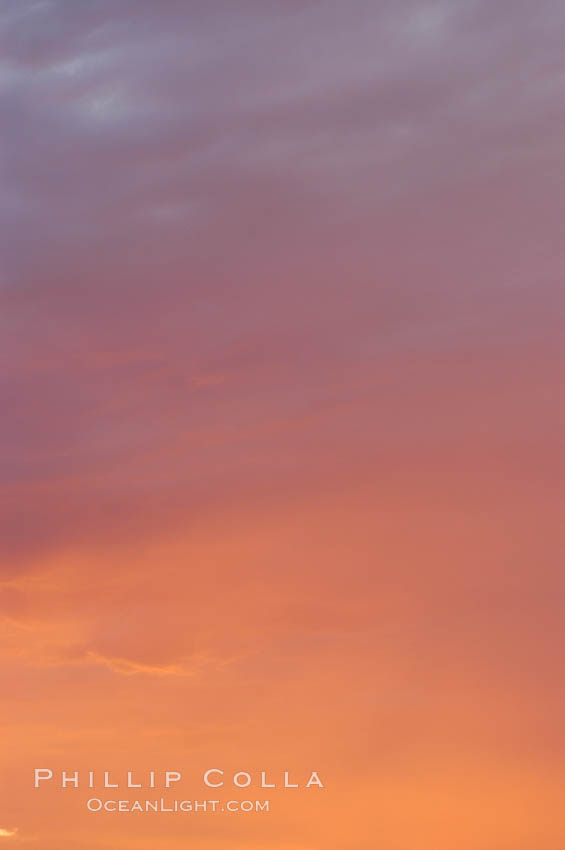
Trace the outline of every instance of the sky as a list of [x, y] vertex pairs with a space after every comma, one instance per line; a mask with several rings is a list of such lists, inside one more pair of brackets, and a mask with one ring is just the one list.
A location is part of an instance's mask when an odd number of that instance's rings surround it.
[[[7, 0], [0, 10], [0, 438], [2, 509], [0, 513], [0, 848], [51, 850], [482, 850], [562, 850], [563, 716], [563, 475], [565, 124], [564, 5], [558, 0], [206, 0]], [[33, 768], [185, 771], [184, 797], [206, 799], [202, 770], [292, 772], [302, 784], [317, 769], [326, 788], [274, 791], [270, 815], [99, 815], [85, 811], [86, 790], [33, 789]]]

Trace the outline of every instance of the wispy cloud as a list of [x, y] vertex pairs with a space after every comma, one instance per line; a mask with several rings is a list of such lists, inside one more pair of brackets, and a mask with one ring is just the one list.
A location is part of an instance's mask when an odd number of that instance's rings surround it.
[[18, 828], [8, 829], [4, 828], [0, 828], [0, 838], [8, 838], [13, 837], [19, 832]]
[[124, 658], [114, 658], [106, 657], [95, 652], [88, 652], [86, 656], [88, 660], [100, 665], [105, 666], [113, 672], [123, 675], [129, 676], [141, 674], [147, 675], [180, 677], [182, 678], [195, 676], [202, 667], [204, 662], [187, 664], [150, 665]]

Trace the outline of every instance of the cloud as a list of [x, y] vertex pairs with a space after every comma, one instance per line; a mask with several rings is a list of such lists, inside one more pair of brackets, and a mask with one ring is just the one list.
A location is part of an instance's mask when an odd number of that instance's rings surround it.
[[[0, 10], [0, 95], [4, 164], [0, 197], [0, 461], [3, 471], [0, 527], [3, 735], [19, 776], [23, 759], [45, 753], [66, 768], [76, 755], [134, 759], [159, 728], [158, 759], [232, 748], [237, 762], [243, 740], [259, 761], [269, 751], [327, 759], [353, 790], [318, 821], [311, 807], [303, 817], [324, 847], [366, 845], [367, 813], [355, 777], [387, 787], [399, 751], [415, 778], [413, 818], [399, 810], [379, 833], [390, 846], [466, 847], [463, 825], [478, 822], [469, 791], [443, 844], [432, 798], [418, 808], [421, 774], [456, 789], [478, 752], [488, 774], [499, 759], [511, 804], [493, 844], [523, 849], [541, 843], [530, 824], [517, 836], [511, 820], [531, 791], [541, 810], [546, 784], [529, 778], [528, 758], [549, 776], [561, 721], [556, 705], [562, 571], [556, 555], [560, 531], [561, 384], [563, 293], [563, 3], [478, 0], [308, 0], [219, 0], [215, 2], [24, 0]], [[45, 850], [82, 846], [184, 847], [183, 833], [96, 835], [77, 812], [59, 818], [40, 808], [28, 811]], [[309, 840], [301, 825], [278, 822], [281, 844]], [[390, 794], [402, 802], [407, 777], [392, 777]], [[272, 836], [258, 833], [240, 840], [269, 847]], [[472, 836], [474, 850], [493, 846], [492, 836]], [[16, 820], [28, 793], [14, 788]]]
[[91, 651], [87, 653], [87, 659], [95, 663], [108, 667], [112, 672], [128, 676], [140, 674], [159, 676], [191, 677], [196, 675], [201, 665], [193, 662], [191, 665], [179, 664], [164, 665], [162, 666], [145, 664], [122, 658], [108, 658]]
[[0, 829], [0, 838], [9, 838], [15, 836], [18, 832], [18, 828], [11, 829], [1, 828]]

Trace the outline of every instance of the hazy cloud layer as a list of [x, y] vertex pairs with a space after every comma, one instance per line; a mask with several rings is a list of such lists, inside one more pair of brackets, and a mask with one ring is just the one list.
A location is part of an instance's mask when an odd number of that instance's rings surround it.
[[320, 764], [335, 778], [329, 806], [300, 802], [265, 826], [194, 828], [193, 847], [276, 850], [373, 850], [375, 844], [406, 850], [423, 843], [438, 850], [560, 850], [563, 838], [542, 813], [552, 801], [562, 714], [561, 651], [563, 444], [562, 438], [565, 76], [562, 55], [565, 15], [562, 2], [413, 2], [258, 0], [191, 2], [172, 0], [17, 0], [0, 10], [0, 354], [2, 505], [0, 516], [0, 670], [7, 689], [0, 713], [9, 773], [17, 773], [0, 837], [50, 850], [186, 847], [186, 832], [171, 823], [159, 834], [105, 823], [95, 838], [81, 811], [53, 797], [31, 812], [24, 769], [41, 756], [54, 763], [163, 760], [253, 762]]

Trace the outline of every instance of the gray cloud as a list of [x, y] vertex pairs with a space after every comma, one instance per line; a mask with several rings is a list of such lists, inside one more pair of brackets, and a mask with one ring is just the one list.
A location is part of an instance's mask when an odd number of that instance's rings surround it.
[[[141, 497], [119, 485], [117, 469], [136, 469], [143, 480], [155, 481], [154, 458], [193, 435], [180, 466], [186, 485], [178, 491], [179, 460], [174, 447], [162, 471], [164, 493], [153, 513], [181, 516], [209, 496], [205, 477], [219, 457], [230, 489], [247, 461], [253, 476], [294, 476], [297, 456], [318, 475], [326, 460], [292, 429], [313, 411], [326, 410], [324, 426], [350, 460], [355, 454], [334, 410], [348, 409], [351, 374], [369, 378], [385, 364], [391, 374], [401, 375], [405, 356], [433, 360], [466, 352], [489, 360], [500, 345], [524, 364], [545, 335], [548, 365], [559, 337], [563, 204], [562, 106], [565, 82], [558, 60], [564, 17], [561, 3], [356, 2], [88, 2], [20, 2], [0, 14], [2, 142], [1, 255], [3, 447], [9, 492], [9, 554], [85, 534], [112, 514], [118, 526], [134, 525]], [[374, 434], [394, 433], [419, 403], [418, 385], [408, 382], [405, 401], [388, 420], [377, 412], [388, 397], [378, 389], [367, 417]], [[243, 452], [232, 432], [278, 419], [287, 417], [282, 436], [264, 437], [263, 450]], [[202, 450], [200, 434], [210, 429], [224, 448]], [[105, 482], [78, 494], [96, 469], [107, 471]], [[74, 480], [72, 508], [65, 507], [65, 479]], [[280, 467], [266, 461], [279, 453]]]

